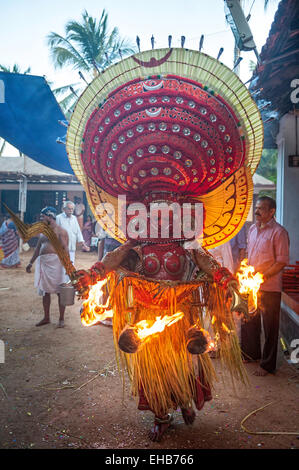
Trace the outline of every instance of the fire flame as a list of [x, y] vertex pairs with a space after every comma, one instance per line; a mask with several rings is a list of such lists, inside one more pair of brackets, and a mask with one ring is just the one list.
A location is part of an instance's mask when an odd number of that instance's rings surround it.
[[142, 320], [135, 325], [136, 329], [136, 333], [141, 340], [145, 339], [149, 336], [154, 335], [160, 333], [164, 330], [166, 326], [168, 327], [180, 320], [184, 316], [183, 312], [178, 312], [173, 315], [165, 315], [162, 319], [161, 316], [157, 317], [155, 321], [152, 326], [149, 326], [149, 322], [146, 320]]
[[[206, 338], [208, 343], [207, 346], [206, 351], [204, 352], [208, 352], [215, 351], [216, 350], [217, 342], [216, 337], [215, 340], [211, 338], [210, 333], [206, 330], [202, 328], [200, 330], [202, 331]], [[213, 317], [215, 323], [216, 319], [213, 315], [212, 321], [213, 323]]]
[[103, 289], [107, 282], [106, 278], [91, 287], [89, 293], [88, 299], [83, 302], [83, 310], [81, 314], [81, 321], [84, 326], [91, 326], [100, 321], [113, 317], [113, 310], [109, 309], [109, 297], [104, 305], [103, 303], [104, 295]]
[[263, 276], [260, 272], [255, 273], [255, 270], [253, 266], [248, 265], [248, 260], [244, 259], [241, 263], [239, 270], [236, 274], [239, 282], [239, 290], [240, 294], [249, 294], [249, 298], [253, 303], [256, 310], [257, 307], [257, 294], [259, 290], [262, 283], [264, 282]]

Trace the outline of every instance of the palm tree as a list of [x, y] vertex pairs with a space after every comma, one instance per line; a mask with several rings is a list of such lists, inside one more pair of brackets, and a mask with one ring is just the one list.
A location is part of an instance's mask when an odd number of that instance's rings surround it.
[[118, 29], [115, 27], [110, 33], [108, 30], [108, 15], [104, 9], [98, 22], [96, 18], [91, 17], [86, 10], [82, 14], [82, 22], [70, 21], [65, 25], [65, 37], [53, 32], [48, 35], [48, 44], [50, 47], [53, 61], [55, 66], [60, 67], [67, 65], [72, 65], [75, 69], [87, 72], [93, 71], [96, 75], [98, 72], [98, 68], [103, 69], [116, 60], [119, 55], [119, 51], [123, 55], [134, 53], [135, 49], [129, 41], [120, 37]]
[[9, 67], [0, 64], [0, 71], [8, 73], [14, 73], [25, 74], [29, 74], [31, 71], [31, 67], [29, 67], [24, 71], [22, 72], [20, 67], [18, 64], [14, 64], [12, 67], [8, 66]]
[[[24, 71], [23, 72], [18, 64], [14, 64], [12, 67], [8, 66], [5, 66], [0, 64], [0, 71], [7, 73], [8, 73], [29, 74], [31, 71], [31, 67], [29, 67]], [[0, 137], [0, 157], [3, 156], [4, 151], [6, 146], [6, 141]], [[23, 155], [22, 152], [19, 151], [19, 155], [21, 156]]]
[[[87, 80], [94, 78], [99, 72], [118, 59], [123, 56], [136, 52], [135, 48], [129, 40], [120, 37], [118, 29], [116, 27], [109, 31], [108, 26], [108, 14], [103, 10], [99, 20], [90, 16], [86, 10], [82, 14], [82, 19], [80, 23], [74, 20], [69, 21], [65, 26], [65, 37], [55, 32], [50, 32], [47, 38], [51, 53], [51, 56], [55, 67], [60, 68], [71, 65], [74, 69], [87, 74]], [[61, 103], [63, 108], [69, 105], [72, 95], [67, 95]], [[66, 90], [61, 89], [56, 95]], [[81, 84], [81, 92], [83, 91]]]

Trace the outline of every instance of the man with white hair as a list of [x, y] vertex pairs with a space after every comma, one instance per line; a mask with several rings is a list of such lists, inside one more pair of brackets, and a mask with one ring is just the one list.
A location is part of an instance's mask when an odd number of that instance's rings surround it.
[[77, 219], [77, 217], [73, 215], [75, 204], [71, 201], [65, 201], [63, 205], [63, 212], [56, 217], [56, 223], [67, 231], [69, 238], [69, 252], [70, 258], [73, 264], [75, 263], [75, 256], [77, 242], [80, 248], [82, 248], [84, 241]]

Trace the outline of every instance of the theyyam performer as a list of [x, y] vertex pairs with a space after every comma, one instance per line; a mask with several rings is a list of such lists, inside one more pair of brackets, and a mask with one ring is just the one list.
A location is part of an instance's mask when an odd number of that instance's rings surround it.
[[217, 346], [222, 364], [234, 379], [246, 382], [232, 311], [246, 312], [246, 302], [239, 294], [237, 281], [227, 269], [220, 267], [208, 250], [228, 241], [236, 235], [246, 220], [252, 201], [253, 186], [252, 177], [260, 160], [263, 144], [263, 127], [259, 111], [247, 88], [230, 69], [217, 60], [203, 53], [190, 50], [169, 48], [138, 53], [111, 66], [96, 77], [79, 98], [69, 123], [66, 145], [69, 159], [75, 174], [84, 187], [90, 208], [98, 221], [110, 235], [123, 244], [89, 269], [70, 273], [79, 296], [83, 299], [81, 318], [84, 325], [92, 325], [109, 316], [113, 318], [113, 332], [116, 351], [120, 363], [126, 366], [139, 409], [152, 411], [155, 417], [149, 438], [158, 442], [172, 421], [171, 411], [180, 408], [186, 424], [192, 424], [195, 418], [193, 403], [199, 411], [211, 397], [211, 391], [216, 374], [208, 352]]

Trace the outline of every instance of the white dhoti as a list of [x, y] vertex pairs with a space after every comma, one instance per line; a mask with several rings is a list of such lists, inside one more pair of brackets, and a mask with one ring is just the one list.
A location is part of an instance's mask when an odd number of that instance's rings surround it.
[[46, 293], [59, 293], [59, 285], [64, 282], [64, 269], [57, 255], [53, 253], [49, 254], [44, 254], [40, 255], [37, 259], [35, 270], [35, 279], [34, 284], [38, 291], [39, 295], [43, 295]]

